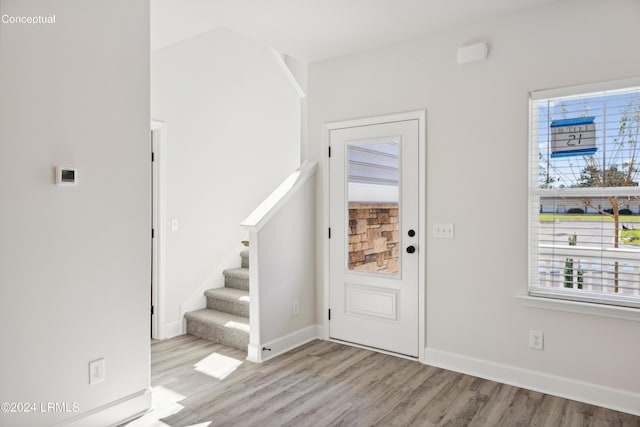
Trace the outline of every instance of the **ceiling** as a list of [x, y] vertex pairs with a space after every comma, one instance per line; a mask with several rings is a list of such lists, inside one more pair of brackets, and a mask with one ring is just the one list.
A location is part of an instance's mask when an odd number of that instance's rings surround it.
[[269, 45], [281, 52], [307, 62], [313, 62], [375, 48], [419, 37], [453, 27], [562, 0], [151, 0], [151, 49], [156, 50], [220, 27], [224, 27]]

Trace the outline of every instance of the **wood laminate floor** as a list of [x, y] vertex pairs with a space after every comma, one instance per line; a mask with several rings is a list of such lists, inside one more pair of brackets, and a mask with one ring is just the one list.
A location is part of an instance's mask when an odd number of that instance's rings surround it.
[[413, 361], [326, 341], [316, 340], [262, 364], [255, 364], [244, 360], [247, 353], [187, 335], [163, 341], [154, 341], [151, 346], [151, 382], [153, 389], [154, 408], [152, 412], [128, 424], [129, 427], [143, 427], [286, 426], [577, 426], [627, 426], [640, 427], [639, 417], [433, 367]]

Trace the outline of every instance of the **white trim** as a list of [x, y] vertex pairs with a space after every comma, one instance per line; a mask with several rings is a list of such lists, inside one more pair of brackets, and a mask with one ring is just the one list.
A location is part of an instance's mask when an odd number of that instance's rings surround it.
[[159, 121], [151, 120], [150, 131], [154, 131], [157, 138], [153, 138], [153, 149], [155, 160], [152, 164], [153, 184], [153, 212], [155, 236], [152, 242], [153, 248], [153, 256], [152, 263], [153, 277], [152, 288], [154, 312], [152, 319], [152, 339], [164, 339], [170, 336], [167, 331], [169, 326], [165, 324], [165, 310], [166, 246], [164, 240], [164, 236], [166, 212], [166, 191], [165, 187], [166, 179], [166, 124]]
[[118, 426], [142, 415], [150, 410], [152, 402], [152, 396], [151, 389], [148, 388], [92, 410], [65, 420], [55, 425], [61, 427], [107, 427]]
[[429, 365], [515, 386], [560, 397], [578, 401], [640, 416], [640, 394], [620, 389], [616, 389], [569, 378], [497, 363], [434, 349], [426, 348], [425, 353], [425, 363]]
[[419, 349], [418, 360], [424, 362], [425, 355], [424, 350], [426, 343], [426, 257], [427, 253], [426, 238], [427, 231], [426, 214], [426, 152], [426, 110], [415, 111], [336, 122], [325, 123], [323, 140], [323, 158], [322, 167], [324, 172], [322, 186], [324, 209], [322, 217], [322, 224], [321, 237], [323, 244], [322, 270], [324, 275], [323, 279], [322, 324], [318, 326], [321, 339], [329, 340], [329, 326], [327, 316], [329, 305], [329, 243], [326, 232], [329, 226], [330, 205], [329, 198], [329, 187], [330, 165], [328, 155], [328, 151], [330, 143], [330, 132], [334, 130], [353, 127], [365, 126], [412, 120], [418, 120], [419, 133], [418, 137], [419, 163], [419, 220], [420, 232], [418, 236], [419, 259], [418, 292], [419, 303], [418, 318], [418, 341]]
[[373, 117], [361, 118], [357, 119], [325, 123], [325, 129], [328, 138], [329, 131], [347, 128], [366, 126], [397, 122], [402, 121], [419, 120], [423, 125], [426, 117], [426, 110], [419, 110], [417, 111], [407, 112]]
[[325, 123], [325, 130], [323, 134], [322, 159], [322, 202], [324, 207], [320, 221], [322, 226], [318, 237], [322, 243], [321, 269], [322, 273], [322, 297], [320, 318], [322, 319], [319, 332], [322, 339], [329, 340], [329, 334], [328, 311], [330, 303], [329, 299], [330, 275], [330, 261], [329, 240], [327, 235], [329, 227], [330, 209], [330, 199], [329, 195], [330, 181], [330, 160], [328, 153], [330, 142], [330, 130]]
[[249, 235], [250, 246], [249, 247], [249, 281], [250, 307], [249, 305], [250, 313], [249, 320], [250, 324], [250, 328], [248, 352], [248, 359], [258, 363], [262, 362], [261, 354], [262, 342], [261, 344], [260, 300], [259, 271], [260, 271], [258, 259], [259, 259], [259, 245], [258, 232], [255, 230], [250, 230]]
[[[533, 108], [533, 101], [530, 94], [529, 104], [528, 139], [528, 178], [527, 201], [527, 291], [531, 283], [533, 283], [537, 273], [533, 266], [539, 263], [538, 251], [535, 247], [539, 242], [539, 236], [534, 231], [531, 221], [531, 215], [540, 204], [540, 198], [534, 190], [538, 185], [536, 178], [535, 181], [533, 172], [537, 167], [538, 158], [534, 153], [534, 139], [531, 131], [532, 127], [538, 120], [537, 109]], [[537, 155], [537, 147], [535, 152]]]
[[576, 313], [588, 315], [613, 318], [634, 321], [640, 321], [640, 309], [609, 305], [582, 302], [552, 298], [537, 297], [523, 294], [515, 296], [523, 306], [535, 308]]
[[317, 169], [317, 162], [311, 161], [305, 161], [297, 170], [288, 177], [240, 224], [249, 231], [259, 231], [269, 220], [272, 216], [280, 210], [297, 191], [300, 188], [313, 176]]
[[[251, 359], [248, 359], [255, 362], [260, 363], [276, 357], [313, 340], [320, 338], [320, 325], [311, 325], [276, 339], [263, 344], [262, 348], [249, 347]], [[261, 349], [266, 347], [271, 349], [271, 351]], [[255, 357], [257, 349], [257, 357]]]
[[428, 249], [426, 244], [427, 226], [426, 210], [427, 202], [427, 190], [426, 175], [427, 156], [426, 133], [427, 129], [426, 114], [426, 110], [422, 110], [415, 113], [419, 118], [419, 196], [419, 223], [421, 230], [418, 236], [419, 272], [419, 302], [419, 360], [423, 363], [425, 359], [426, 335], [426, 264]]
[[636, 77], [592, 83], [587, 84], [547, 89], [530, 92], [531, 101], [535, 101], [543, 99], [552, 98], [565, 97], [580, 94], [586, 96], [593, 93], [640, 86], [640, 77]]
[[283, 54], [273, 48], [269, 48], [276, 62], [283, 72], [295, 91], [299, 98], [306, 98], [306, 94], [291, 71], [289, 67], [284, 59]]
[[186, 332], [183, 331], [183, 323], [184, 323], [181, 319], [180, 321], [169, 323], [164, 326], [164, 335], [163, 339], [171, 338], [182, 335]]

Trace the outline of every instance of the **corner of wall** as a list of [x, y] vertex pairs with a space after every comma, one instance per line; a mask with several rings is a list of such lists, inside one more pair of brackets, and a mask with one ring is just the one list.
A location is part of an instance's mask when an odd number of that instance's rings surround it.
[[250, 355], [255, 354], [259, 355], [256, 359], [262, 362], [271, 359], [316, 339], [320, 339], [320, 325], [311, 325], [279, 338], [268, 342], [264, 344], [262, 349], [257, 349], [260, 353], [255, 353], [255, 349], [250, 349]]

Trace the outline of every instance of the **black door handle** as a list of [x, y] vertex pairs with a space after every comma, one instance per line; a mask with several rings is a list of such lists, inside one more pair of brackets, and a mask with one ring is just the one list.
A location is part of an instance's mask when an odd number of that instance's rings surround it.
[[416, 250], [416, 248], [412, 245], [406, 248], [407, 253], [411, 254], [415, 252]]

